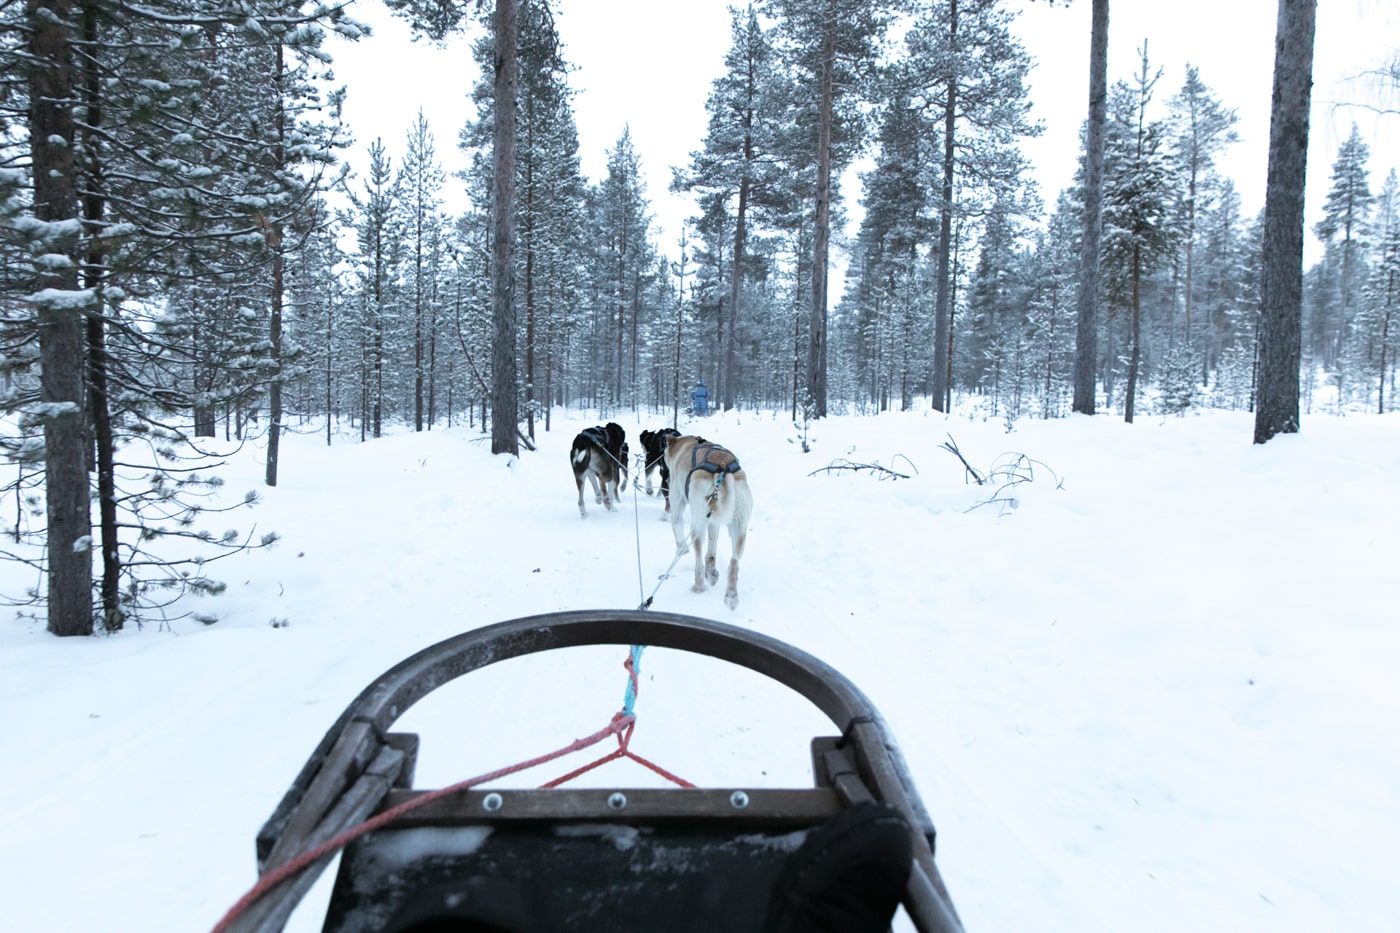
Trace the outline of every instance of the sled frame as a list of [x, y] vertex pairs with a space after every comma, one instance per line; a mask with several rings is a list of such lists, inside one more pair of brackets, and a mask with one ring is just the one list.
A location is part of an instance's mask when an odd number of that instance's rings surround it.
[[[443, 640], [398, 663], [363, 690], [329, 729], [258, 834], [256, 848], [259, 873], [264, 874], [417, 793], [411, 787], [418, 736], [389, 730], [410, 706], [450, 681], [495, 662], [555, 649], [601, 645], [662, 647], [703, 655], [749, 669], [785, 685], [812, 703], [836, 725], [839, 736], [812, 739], [814, 789], [745, 789], [745, 806], [736, 812], [732, 789], [627, 789], [627, 820], [776, 828], [812, 826], [844, 807], [871, 800], [894, 806], [911, 827], [914, 859], [902, 904], [918, 930], [928, 933], [961, 933], [963, 928], [934, 860], [935, 831], [899, 749], [878, 710], [854, 684], [821, 660], [781, 641], [731, 624], [658, 611], [588, 610], [542, 614], [489, 625]], [[493, 792], [511, 805], [490, 804], [498, 820], [581, 823], [619, 821], [608, 790], [465, 790], [416, 810], [391, 826], [487, 824], [485, 798]], [[240, 933], [281, 933], [290, 914], [333, 857], [327, 854], [250, 906], [232, 925]]]

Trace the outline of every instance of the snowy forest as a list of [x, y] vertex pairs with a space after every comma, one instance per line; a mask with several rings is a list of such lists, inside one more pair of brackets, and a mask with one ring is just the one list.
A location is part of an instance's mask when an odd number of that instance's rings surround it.
[[[34, 567], [35, 587], [4, 599], [42, 614], [59, 635], [118, 629], [195, 591], [218, 589], [205, 568], [221, 554], [274, 540], [203, 530], [205, 495], [221, 481], [205, 440], [255, 440], [266, 447], [266, 484], [277, 485], [279, 432], [318, 430], [329, 444], [458, 425], [505, 425], [528, 448], [555, 406], [673, 415], [703, 377], [719, 409], [776, 409], [800, 423], [832, 413], [874, 413], [928, 400], [938, 412], [971, 405], [994, 419], [1068, 417], [1074, 398], [1085, 209], [1083, 184], [1058, 192], [1036, 191], [1019, 144], [1041, 131], [1027, 94], [1032, 60], [1017, 36], [1014, 5], [1000, 0], [769, 0], [732, 7], [732, 42], [706, 104], [708, 130], [687, 164], [670, 166], [672, 190], [693, 193], [697, 210], [678, 244], [658, 244], [634, 144], [625, 130], [609, 150], [603, 178], [583, 177], [567, 59], [550, 0], [518, 0], [513, 83], [513, 308], [505, 336], [492, 306], [500, 56], [482, 5], [386, 0], [425, 37], [470, 28], [477, 72], [465, 126], [406, 125], [402, 149], [371, 140], [369, 171], [352, 177], [342, 159], [352, 141], [339, 113], [347, 91], [330, 81], [329, 34], [374, 42], [343, 7], [292, 0], [30, 0], [1, 10], [0, 320], [5, 558]], [[1144, 44], [1135, 73], [1109, 76], [1102, 133], [1101, 224], [1089, 411], [1173, 413], [1199, 406], [1252, 411], [1258, 383], [1263, 215], [1249, 216], [1215, 160], [1235, 142], [1235, 112], [1197, 69], [1152, 60]], [[1301, 398], [1305, 410], [1320, 386], [1336, 410], [1392, 411], [1400, 337], [1400, 181], [1393, 166], [1373, 166], [1367, 140], [1355, 127], [1331, 166], [1324, 214], [1307, 231], [1326, 246], [1322, 260], [1303, 271]], [[444, 144], [462, 147], [470, 168], [449, 176], [439, 156]], [[466, 191], [471, 208], [455, 217], [442, 207], [449, 186]], [[844, 280], [825, 281], [835, 252], [844, 256]], [[492, 392], [508, 364], [511, 405]], [[93, 502], [93, 527], [71, 527]], [[73, 547], [44, 548], [60, 532]]]

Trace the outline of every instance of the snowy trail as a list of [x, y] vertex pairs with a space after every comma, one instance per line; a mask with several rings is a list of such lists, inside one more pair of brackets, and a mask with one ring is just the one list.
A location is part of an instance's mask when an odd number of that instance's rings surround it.
[[[832, 665], [868, 695], [888, 720], [939, 831], [938, 862], [968, 929], [1001, 931], [1222, 929], [1387, 931], [1400, 906], [1400, 870], [1389, 851], [1400, 826], [1400, 753], [1391, 728], [1400, 714], [1400, 635], [1393, 623], [1393, 539], [1400, 522], [1400, 418], [1313, 419], [1304, 435], [1254, 449], [1245, 417], [1219, 414], [1126, 426], [1109, 418], [1004, 424], [919, 413], [833, 418], [813, 428], [809, 455], [783, 417], [743, 413], [683, 425], [735, 450], [750, 477], [756, 507], [733, 613], [715, 590], [693, 595], [688, 554], [657, 591], [655, 609], [733, 622], [788, 642]], [[251, 516], [284, 543], [213, 567], [229, 584], [212, 627], [188, 621], [102, 639], [58, 642], [30, 620], [0, 628], [0, 742], [7, 752], [0, 869], [11, 912], [25, 931], [206, 930], [253, 880], [253, 837], [325, 730], [362, 687], [408, 655], [471, 627], [561, 609], [636, 607], [675, 554], [661, 499], [625, 491], [619, 509], [579, 519], [567, 452], [575, 431], [597, 420], [558, 414], [536, 453], [500, 459], [472, 429], [390, 436], [367, 444], [288, 438], [281, 483]], [[691, 781], [720, 786], [809, 786], [808, 740], [835, 730], [808, 702], [758, 675], [680, 652], [649, 649], [643, 659], [635, 750]], [[622, 703], [625, 649], [605, 646], [504, 661], [458, 680], [407, 712], [397, 727], [423, 736], [417, 786], [445, 784], [551, 750], [601, 727]], [[1044, 479], [1012, 490], [1020, 506], [1000, 514], [940, 445], [950, 434], [980, 470], [1008, 451], [1042, 460]], [[626, 761], [586, 777], [593, 785], [658, 786], [662, 779]], [[229, 468], [229, 495], [260, 486], [261, 464], [251, 449]], [[911, 478], [884, 482], [869, 472], [813, 473], [838, 458], [899, 468]], [[325, 884], [294, 915], [290, 933], [318, 931]], [[56, 865], [82, 864], [82, 898]], [[569, 770], [559, 768], [509, 781], [527, 787]], [[629, 438], [665, 418], [625, 419]]]

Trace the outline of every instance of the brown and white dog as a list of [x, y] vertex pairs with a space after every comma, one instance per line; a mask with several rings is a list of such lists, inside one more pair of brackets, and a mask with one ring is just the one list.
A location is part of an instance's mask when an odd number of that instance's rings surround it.
[[715, 553], [721, 526], [727, 527], [731, 541], [731, 556], [724, 599], [730, 609], [736, 608], [739, 563], [744, 551], [748, 523], [754, 504], [746, 476], [733, 452], [695, 436], [679, 436], [667, 438], [665, 459], [670, 475], [669, 503], [672, 527], [679, 553], [690, 540], [695, 554], [694, 592], [701, 592], [718, 581]]
[[665, 427], [656, 431], [642, 430], [640, 437], [644, 452], [645, 491], [648, 496], [653, 494], [652, 474], [659, 469], [660, 475], [660, 496], [667, 501], [665, 511], [669, 512], [669, 469], [665, 462], [666, 439], [681, 435], [675, 428]]
[[615, 423], [610, 422], [604, 426], [590, 427], [579, 433], [573, 443], [570, 458], [578, 492], [578, 504], [581, 517], [587, 517], [583, 489], [586, 477], [591, 483], [595, 496], [595, 503], [601, 503], [609, 510], [613, 510], [620, 489], [625, 489], [627, 480], [628, 450], [623, 429]]

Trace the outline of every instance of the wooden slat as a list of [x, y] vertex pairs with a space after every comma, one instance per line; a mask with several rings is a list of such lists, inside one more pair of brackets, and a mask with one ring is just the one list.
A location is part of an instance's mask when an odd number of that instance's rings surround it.
[[[418, 808], [395, 822], [392, 826], [455, 825], [477, 825], [508, 822], [600, 822], [621, 823], [722, 820], [731, 825], [810, 826], [824, 821], [838, 812], [841, 805], [833, 789], [743, 789], [748, 805], [740, 809], [731, 802], [734, 789], [529, 789], [492, 791], [468, 790]], [[421, 795], [422, 791], [395, 790], [385, 799], [384, 810]], [[501, 798], [500, 809], [486, 810], [485, 799], [493, 793]], [[627, 804], [619, 809], [609, 806], [609, 797], [622, 793]]]

